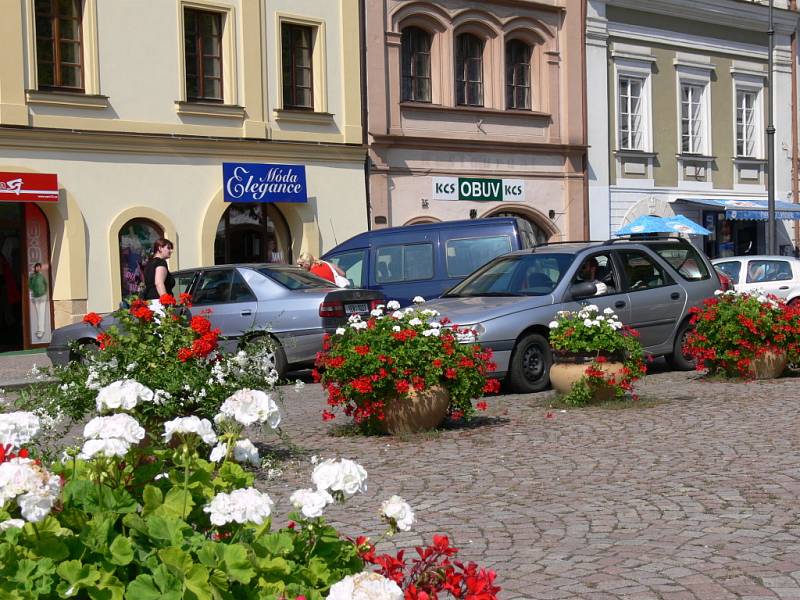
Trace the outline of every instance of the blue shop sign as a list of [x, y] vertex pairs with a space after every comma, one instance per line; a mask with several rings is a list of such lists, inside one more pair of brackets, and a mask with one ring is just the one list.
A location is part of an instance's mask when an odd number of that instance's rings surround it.
[[283, 202], [307, 202], [307, 193], [305, 169], [305, 165], [264, 164], [248, 163], [223, 163], [224, 195], [224, 202], [253, 202], [260, 203]]

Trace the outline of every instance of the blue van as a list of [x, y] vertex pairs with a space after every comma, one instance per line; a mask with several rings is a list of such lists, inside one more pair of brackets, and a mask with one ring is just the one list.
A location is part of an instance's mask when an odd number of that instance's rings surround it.
[[535, 246], [536, 240], [531, 224], [522, 219], [511, 216], [481, 219], [452, 221], [379, 229], [359, 234], [330, 250], [322, 258], [335, 264], [344, 271], [352, 286], [382, 291], [387, 299], [395, 299], [404, 306], [410, 304], [416, 295], [428, 299], [438, 297], [469, 274], [493, 258], [511, 251]]

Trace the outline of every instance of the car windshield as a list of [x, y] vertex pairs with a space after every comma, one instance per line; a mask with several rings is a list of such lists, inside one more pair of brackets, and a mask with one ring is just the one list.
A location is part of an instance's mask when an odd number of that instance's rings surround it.
[[444, 297], [526, 296], [540, 296], [552, 293], [558, 283], [574, 260], [575, 254], [529, 254], [507, 256], [495, 260], [474, 273], [449, 291]]
[[287, 288], [292, 290], [303, 289], [326, 288], [335, 287], [333, 283], [301, 269], [277, 268], [260, 268], [258, 271]]

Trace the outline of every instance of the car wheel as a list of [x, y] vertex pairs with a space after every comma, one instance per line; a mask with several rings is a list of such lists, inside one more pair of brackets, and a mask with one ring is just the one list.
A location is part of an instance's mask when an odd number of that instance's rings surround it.
[[546, 338], [540, 334], [530, 333], [521, 338], [516, 345], [512, 354], [508, 378], [508, 382], [512, 390], [521, 393], [529, 393], [542, 391], [548, 387], [550, 382], [549, 371], [552, 364], [552, 351]]
[[795, 297], [788, 302], [788, 305], [794, 308], [800, 308], [800, 297]]
[[247, 339], [240, 347], [240, 349], [247, 349], [248, 346], [254, 346], [263, 344], [268, 345], [270, 349], [266, 354], [265, 359], [272, 364], [269, 365], [276, 371], [280, 380], [284, 377], [287, 371], [287, 360], [283, 349], [277, 339], [269, 335], [259, 335]]
[[683, 350], [688, 335], [692, 328], [690, 321], [685, 321], [679, 328], [674, 341], [673, 348], [673, 352], [665, 357], [669, 366], [675, 370], [684, 371], [694, 370], [696, 366], [696, 362], [690, 357], [685, 354]]

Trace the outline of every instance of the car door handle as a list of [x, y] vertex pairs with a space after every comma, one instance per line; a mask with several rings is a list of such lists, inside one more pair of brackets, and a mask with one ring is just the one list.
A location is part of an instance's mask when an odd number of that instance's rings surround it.
[[625, 301], [619, 300], [614, 303], [615, 308], [624, 308], [626, 304]]
[[252, 310], [248, 309], [246, 309], [241, 311], [241, 316], [250, 316], [253, 314]]
[[790, 289], [789, 286], [780, 286], [779, 289], [782, 290], [786, 290]]
[[676, 300], [680, 298], [680, 293], [678, 292], [673, 292], [670, 294], [670, 298], [674, 300]]

